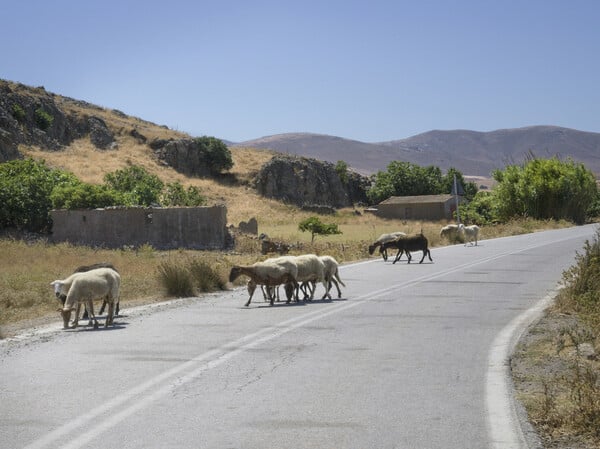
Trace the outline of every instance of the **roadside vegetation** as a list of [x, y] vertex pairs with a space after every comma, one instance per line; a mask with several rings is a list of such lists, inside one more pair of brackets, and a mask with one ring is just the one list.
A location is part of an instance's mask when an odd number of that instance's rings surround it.
[[512, 364], [517, 393], [544, 442], [545, 447], [600, 448], [600, 253], [600, 228], [593, 241], [587, 242], [582, 252], [578, 253], [575, 264], [563, 274], [563, 288], [544, 318], [533, 328], [517, 349]]

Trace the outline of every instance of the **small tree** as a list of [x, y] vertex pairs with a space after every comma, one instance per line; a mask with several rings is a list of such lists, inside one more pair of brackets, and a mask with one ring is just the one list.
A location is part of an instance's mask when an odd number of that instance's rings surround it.
[[303, 232], [307, 231], [311, 233], [311, 243], [315, 242], [314, 241], [315, 235], [325, 235], [343, 234], [338, 228], [338, 224], [326, 224], [321, 222], [319, 218], [314, 216], [306, 219], [299, 223], [299, 230]]
[[207, 136], [203, 136], [194, 139], [208, 168], [212, 174], [217, 174], [223, 171], [228, 170], [233, 167], [233, 162], [231, 154], [226, 144], [219, 139]]

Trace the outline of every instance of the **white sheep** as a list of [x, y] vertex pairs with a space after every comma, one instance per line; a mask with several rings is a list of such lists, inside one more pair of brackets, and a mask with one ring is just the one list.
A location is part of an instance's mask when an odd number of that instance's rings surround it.
[[452, 241], [456, 239], [459, 235], [459, 226], [454, 224], [450, 224], [441, 228], [440, 233], [440, 238], [446, 238], [450, 241]]
[[380, 252], [385, 262], [389, 258], [386, 250], [383, 245], [388, 242], [396, 239], [402, 236], [406, 236], [406, 233], [398, 231], [399, 232], [386, 233], [382, 234], [377, 238], [373, 244], [369, 245], [369, 254], [372, 255], [375, 249], [378, 247], [380, 248]]
[[478, 237], [480, 228], [476, 225], [465, 226], [461, 223], [459, 226], [459, 231], [465, 239], [465, 247], [469, 243], [473, 244], [474, 240], [476, 247], [478, 243]]
[[336, 286], [338, 293], [338, 298], [342, 298], [342, 294], [338, 284], [340, 284], [345, 287], [345, 285], [342, 281], [339, 276], [339, 265], [336, 259], [331, 256], [326, 255], [324, 256], [320, 256], [320, 258], [323, 262], [325, 266], [325, 277], [327, 284], [327, 293], [328, 295], [332, 283]]
[[55, 280], [50, 285], [54, 287], [55, 294], [59, 298], [63, 295], [67, 295], [62, 309], [60, 309], [64, 328], [67, 329], [71, 314], [76, 305], [78, 307], [72, 327], [77, 327], [78, 323], [80, 303], [84, 303], [88, 311], [91, 320], [93, 320], [94, 328], [98, 328], [98, 322], [93, 312], [93, 300], [98, 299], [102, 299], [107, 301], [109, 306], [108, 313], [105, 323], [105, 327], [113, 323], [115, 303], [119, 303], [119, 295], [121, 279], [119, 273], [112, 269], [108, 268], [99, 268], [85, 272], [75, 273], [63, 280]]
[[[306, 299], [313, 300], [316, 288], [311, 287], [311, 283], [316, 286], [316, 282], [322, 282], [326, 292], [323, 298], [330, 297], [327, 286], [327, 282], [325, 276], [325, 264], [319, 257], [314, 254], [305, 254], [297, 256], [283, 256], [266, 260], [278, 263], [285, 261], [290, 261], [296, 264], [298, 271], [296, 279], [298, 283], [303, 285], [295, 288], [295, 299], [299, 300], [299, 290], [302, 289]], [[286, 289], [286, 294], [288, 293], [288, 289]]]
[[[289, 283], [296, 286], [297, 266], [292, 262], [275, 263], [266, 261], [258, 262], [249, 266], [236, 266], [232, 267], [230, 272], [229, 281], [232, 282], [240, 276], [247, 275], [253, 283], [249, 283], [248, 290], [250, 296], [248, 300], [245, 304], [246, 308], [250, 304], [256, 285], [264, 285], [268, 287]], [[274, 297], [271, 293], [270, 289], [267, 288], [270, 298], [270, 304], [273, 305]], [[288, 304], [291, 298], [288, 298]]]

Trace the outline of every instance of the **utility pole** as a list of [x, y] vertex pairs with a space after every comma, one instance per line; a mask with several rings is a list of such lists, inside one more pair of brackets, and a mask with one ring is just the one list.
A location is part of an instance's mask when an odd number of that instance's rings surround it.
[[458, 192], [456, 174], [454, 174], [453, 179], [453, 193], [455, 198], [456, 212], [457, 220], [457, 224], [460, 224], [460, 218], [459, 207]]

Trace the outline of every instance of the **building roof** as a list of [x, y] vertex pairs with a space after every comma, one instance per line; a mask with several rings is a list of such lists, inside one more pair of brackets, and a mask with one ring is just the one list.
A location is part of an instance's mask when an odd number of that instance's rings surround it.
[[447, 194], [440, 195], [431, 195], [409, 196], [393, 196], [378, 204], [413, 204], [436, 203], [445, 203], [449, 200], [455, 198], [451, 195]]

